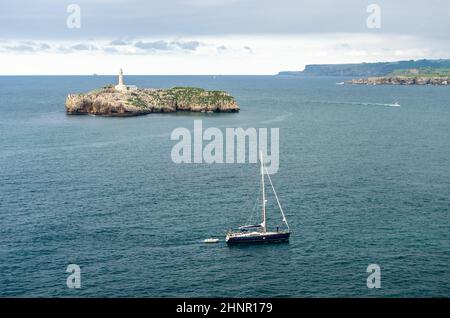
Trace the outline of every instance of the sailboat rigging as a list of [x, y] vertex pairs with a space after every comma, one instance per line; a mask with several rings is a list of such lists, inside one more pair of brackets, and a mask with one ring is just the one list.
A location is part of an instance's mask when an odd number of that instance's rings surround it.
[[[262, 222], [259, 224], [253, 224], [240, 226], [237, 231], [228, 231], [226, 238], [227, 244], [256, 243], [287, 242], [290, 236], [290, 228], [278, 197], [267, 169], [264, 165], [262, 152], [260, 152], [260, 170], [261, 178], [260, 183], [262, 194], [261, 206], [262, 218]], [[282, 216], [282, 220], [286, 227], [286, 229], [280, 231], [278, 227], [277, 227], [276, 231], [268, 230], [266, 214], [266, 202], [267, 204], [265, 188], [265, 174], [267, 176]]]

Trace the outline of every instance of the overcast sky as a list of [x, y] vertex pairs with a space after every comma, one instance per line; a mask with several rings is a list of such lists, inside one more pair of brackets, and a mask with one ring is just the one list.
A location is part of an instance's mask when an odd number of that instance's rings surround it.
[[[134, 0], [73, 0], [69, 1], [53, 0], [0, 0], [0, 74], [113, 74], [122, 66], [126, 74], [273, 74], [283, 70], [301, 70], [305, 64], [364, 62], [427, 58], [450, 58], [450, 1], [438, 0], [419, 1], [385, 0], [343, 0], [339, 1], [325, 0], [306, 1], [292, 0], [169, 0], [154, 1]], [[370, 4], [377, 4], [381, 10], [381, 28], [368, 28], [366, 21], [370, 14], [366, 11]], [[67, 20], [70, 15], [66, 10], [70, 4], [77, 4], [81, 10], [81, 28], [67, 28]]]

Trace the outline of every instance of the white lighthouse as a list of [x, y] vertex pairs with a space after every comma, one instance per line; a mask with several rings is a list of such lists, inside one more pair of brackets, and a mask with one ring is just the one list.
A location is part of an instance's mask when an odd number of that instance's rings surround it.
[[132, 85], [130, 85], [128, 86], [124, 84], [123, 70], [121, 68], [119, 71], [118, 81], [118, 85], [115, 86], [115, 89], [120, 92], [125, 92], [129, 90], [136, 90], [137, 88], [136, 86]]
[[127, 87], [125, 84], [124, 86], [123, 73], [122, 69], [120, 69], [119, 74], [118, 81], [118, 85], [115, 86], [115, 89], [122, 92], [127, 91]]

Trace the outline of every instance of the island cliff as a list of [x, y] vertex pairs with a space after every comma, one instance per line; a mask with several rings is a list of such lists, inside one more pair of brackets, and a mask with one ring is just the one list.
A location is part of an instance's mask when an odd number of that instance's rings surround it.
[[67, 114], [73, 115], [84, 114], [89, 114], [107, 116], [119, 116], [117, 117], [144, 115], [151, 113], [159, 113], [183, 111], [196, 112], [239, 112], [239, 107], [234, 98], [226, 92], [222, 91], [210, 91], [199, 88], [189, 87], [177, 87], [166, 89], [159, 89], [139, 88], [119, 90], [111, 84], [100, 89], [83, 94], [69, 94], [66, 100], [66, 108]]

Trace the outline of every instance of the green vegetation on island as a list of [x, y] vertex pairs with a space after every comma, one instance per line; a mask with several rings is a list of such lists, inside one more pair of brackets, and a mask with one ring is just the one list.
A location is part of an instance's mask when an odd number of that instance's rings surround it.
[[439, 67], [435, 68], [431, 67], [421, 67], [423, 68], [402, 69], [396, 70], [389, 74], [387, 75], [390, 76], [397, 76], [418, 77], [446, 77], [450, 76], [450, 67]]

